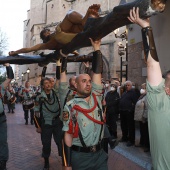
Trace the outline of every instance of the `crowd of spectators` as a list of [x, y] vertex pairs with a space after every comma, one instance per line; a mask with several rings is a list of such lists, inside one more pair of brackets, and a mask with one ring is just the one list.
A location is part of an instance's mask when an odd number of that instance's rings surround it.
[[[136, 83], [129, 80], [121, 84], [122, 83], [117, 80], [111, 79], [113, 80], [108, 80], [102, 81], [104, 88], [104, 98], [106, 106], [106, 122], [109, 132], [112, 137], [116, 139], [118, 137], [117, 132], [117, 121], [120, 121], [122, 136], [119, 142], [126, 142], [126, 146], [128, 147], [133, 146], [139, 147], [143, 147], [144, 151], [144, 152], [148, 152], [150, 149], [149, 140], [148, 127], [147, 114], [146, 89], [146, 85], [145, 83], [140, 85], [140, 86]], [[135, 142], [135, 129], [139, 128], [140, 134], [140, 139], [139, 143]]]

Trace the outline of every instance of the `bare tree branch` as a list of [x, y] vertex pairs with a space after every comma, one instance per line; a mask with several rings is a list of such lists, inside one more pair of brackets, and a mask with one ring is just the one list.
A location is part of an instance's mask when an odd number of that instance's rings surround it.
[[0, 54], [1, 56], [6, 49], [7, 49], [8, 45], [8, 40], [7, 36], [1, 29], [0, 27]]

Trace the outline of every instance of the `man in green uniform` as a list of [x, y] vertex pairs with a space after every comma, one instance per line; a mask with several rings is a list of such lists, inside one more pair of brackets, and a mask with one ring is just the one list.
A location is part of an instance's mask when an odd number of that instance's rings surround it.
[[42, 90], [41, 94], [36, 97], [36, 105], [34, 109], [35, 113], [35, 124], [37, 128], [37, 133], [41, 133], [41, 137], [43, 148], [42, 152], [43, 151], [42, 155], [44, 158], [45, 162], [44, 166], [44, 170], [48, 170], [49, 168], [49, 158], [51, 150], [51, 143], [52, 135], [58, 147], [59, 155], [62, 156], [62, 122], [60, 119], [60, 113], [63, 107], [64, 100], [67, 92], [68, 86], [67, 80], [65, 72], [64, 71], [61, 75], [58, 93], [53, 89], [53, 84], [49, 78], [44, 78], [41, 80]]
[[6, 163], [8, 159], [8, 151], [7, 134], [7, 129], [6, 116], [4, 112], [4, 109], [2, 99], [5, 93], [5, 90], [11, 81], [14, 77], [13, 71], [11, 66], [8, 64], [3, 64], [6, 66], [7, 74], [7, 78], [0, 86], [0, 170], [6, 170]]
[[148, 113], [149, 134], [150, 138], [150, 145], [152, 161], [154, 170], [170, 170], [170, 146], [169, 148], [170, 140], [170, 78], [166, 77], [165, 79], [162, 79], [162, 75], [158, 57], [157, 54], [151, 27], [150, 26], [149, 20], [143, 20], [139, 18], [139, 9], [134, 8], [130, 11], [130, 15], [129, 19], [130, 21], [139, 25], [142, 27], [142, 34], [144, 49], [146, 55], [147, 63], [147, 91]]
[[8, 112], [9, 114], [11, 110], [13, 114], [14, 112], [15, 106], [15, 102], [16, 98], [15, 95], [15, 91], [13, 87], [12, 87], [10, 83], [7, 90], [7, 96], [9, 96], [8, 103], [7, 102], [8, 108]]
[[64, 136], [63, 147], [63, 159], [64, 169], [81, 170], [85, 168], [88, 169], [107, 170], [107, 160], [108, 156], [102, 148], [101, 141], [103, 137], [103, 120], [101, 100], [102, 100], [102, 90], [103, 88], [101, 82], [101, 75], [103, 63], [102, 62], [102, 55], [100, 51], [100, 40], [96, 41], [90, 40], [94, 48], [93, 59], [92, 63], [93, 75], [91, 80], [90, 76], [86, 74], [82, 74], [77, 77], [75, 85], [77, 93], [73, 99], [66, 103], [63, 113], [63, 124], [64, 122], [63, 131], [65, 132]]
[[35, 94], [34, 90], [30, 87], [30, 85], [29, 81], [26, 81], [25, 84], [25, 88], [22, 88], [19, 93], [19, 96], [23, 98], [23, 104], [22, 102], [23, 106], [24, 114], [25, 121], [25, 125], [28, 125], [28, 120], [29, 116], [28, 114], [30, 109], [30, 124], [33, 125], [34, 115], [34, 108], [33, 110], [34, 104], [34, 100]]
[[76, 76], [72, 76], [69, 80], [69, 84], [68, 91], [65, 98], [64, 105], [64, 107], [66, 103], [72, 99], [73, 99], [76, 94], [76, 90], [74, 84], [75, 86], [75, 82]]

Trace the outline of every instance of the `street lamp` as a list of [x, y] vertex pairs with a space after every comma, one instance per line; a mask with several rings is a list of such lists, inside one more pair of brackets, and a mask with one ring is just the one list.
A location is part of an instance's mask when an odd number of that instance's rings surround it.
[[[118, 29], [114, 30], [115, 38], [119, 38], [122, 39], [123, 42], [125, 39], [126, 43], [125, 47], [120, 43], [117, 45], [119, 46], [118, 53], [120, 57], [121, 57], [121, 70], [120, 68], [121, 72], [121, 74], [120, 72], [121, 76], [121, 81], [122, 79], [122, 66], [125, 66], [126, 68], [126, 81], [128, 78], [128, 62], [127, 64], [128, 60], [128, 45], [127, 36], [127, 32], [126, 30], [122, 33], [119, 35], [118, 36], [119, 31], [119, 27]], [[124, 52], [126, 52], [126, 60], [125, 62], [122, 62], [122, 58], [121, 56], [125, 54]]]
[[119, 35], [118, 36], [119, 30], [119, 28], [113, 31], [115, 35], [115, 38], [121, 38], [123, 40], [121, 41], [126, 40], [127, 40], [127, 32], [125, 31]]
[[28, 68], [26, 72], [27, 72], [28, 76], [27, 77], [27, 81], [29, 81], [29, 77], [30, 69]]
[[123, 78], [122, 74], [123, 70], [122, 71], [123, 63], [122, 57], [125, 53], [125, 47], [120, 43], [118, 43], [118, 53], [120, 57], [120, 82], [122, 82], [122, 76]]

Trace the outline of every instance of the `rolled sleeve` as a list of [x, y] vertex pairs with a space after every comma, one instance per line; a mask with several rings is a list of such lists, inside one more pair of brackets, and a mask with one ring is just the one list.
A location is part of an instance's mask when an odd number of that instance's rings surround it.
[[165, 91], [164, 87], [165, 89], [165, 79], [162, 79], [161, 83], [157, 86], [151, 86], [149, 82], [147, 81], [149, 80], [146, 80], [147, 86], [147, 92], [155, 94], [164, 92]]
[[152, 109], [156, 108], [155, 109], [157, 108], [159, 111], [165, 104], [166, 98], [168, 98], [167, 94], [166, 96], [165, 87], [165, 81], [163, 78], [162, 81], [158, 86], [151, 86], [149, 82], [147, 81], [146, 80], [147, 86], [147, 97], [148, 107], [152, 108]]
[[92, 84], [92, 91], [96, 96], [101, 97], [102, 100], [103, 94], [103, 86], [101, 85], [95, 84], [93, 81]]
[[92, 94], [93, 92], [96, 96], [98, 100], [100, 107], [102, 107], [101, 104], [101, 102], [103, 98], [103, 86], [101, 85], [95, 84], [93, 81], [92, 83]]

